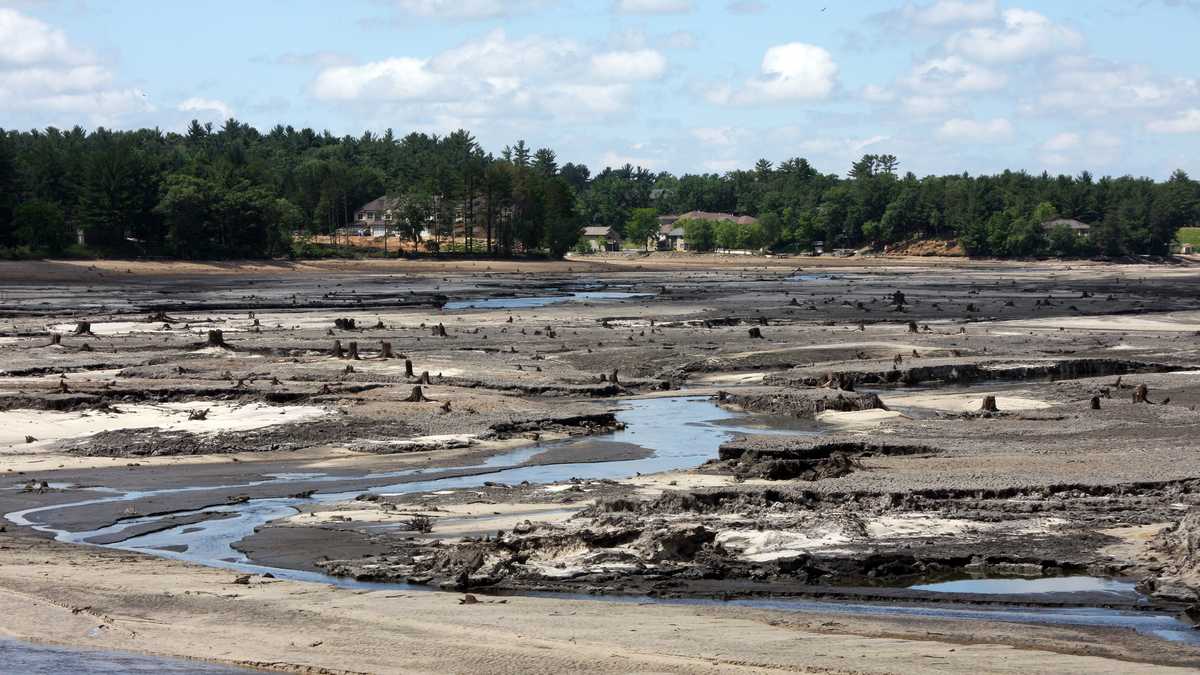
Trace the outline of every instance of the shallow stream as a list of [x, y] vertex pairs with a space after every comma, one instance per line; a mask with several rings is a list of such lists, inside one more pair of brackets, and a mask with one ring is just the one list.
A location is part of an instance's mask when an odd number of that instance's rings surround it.
[[[716, 456], [719, 445], [736, 432], [759, 433], [814, 434], [820, 431], [783, 425], [776, 429], [760, 427], [764, 419], [728, 411], [703, 397], [664, 397], [626, 401], [616, 417], [626, 427], [602, 438], [606, 442], [634, 445], [654, 451], [642, 459], [600, 462], [529, 464], [538, 455], [567, 443], [597, 442], [596, 438], [561, 441], [505, 452], [467, 469], [488, 468], [488, 473], [412, 480], [423, 472], [445, 471], [414, 469], [361, 476], [376, 481], [368, 491], [382, 495], [475, 488], [486, 482], [543, 484], [578, 479], [619, 479], [644, 474], [693, 468]], [[135, 536], [107, 546], [244, 572], [270, 573], [279, 578], [334, 584], [351, 588], [415, 590], [422, 587], [361, 582], [308, 571], [274, 568], [255, 564], [232, 546], [268, 522], [294, 515], [304, 503], [334, 503], [350, 500], [364, 491], [317, 492], [310, 498], [263, 498], [239, 504], [215, 506], [191, 512], [214, 514], [218, 517]], [[891, 616], [896, 615], [1097, 626], [1123, 627], [1163, 638], [1200, 644], [1200, 640], [1190, 626], [1169, 615], [1093, 607], [1072, 608], [996, 607], [965, 605], [882, 604], [784, 599], [747, 599], [731, 601], [735, 605], [785, 611], [812, 611]], [[913, 587], [933, 593], [1054, 593], [1056, 601], [1070, 602], [1071, 593], [1113, 592], [1125, 601], [1141, 599], [1128, 583], [1103, 579], [1075, 578], [1068, 580], [983, 580], [957, 581]], [[231, 486], [209, 486], [122, 493], [96, 491], [93, 499], [8, 513], [7, 520], [53, 534], [58, 541], [79, 543], [157, 521], [164, 516], [131, 519], [97, 530], [70, 532], [47, 525], [44, 517], [55, 510], [93, 503], [136, 500], [147, 496], [227, 488]], [[329, 480], [344, 484], [347, 477], [321, 474], [278, 474], [245, 486], [271, 483], [310, 484]], [[717, 600], [624, 598], [604, 597], [608, 600], [717, 605]], [[399, 482], [379, 486], [378, 478], [396, 478]]]

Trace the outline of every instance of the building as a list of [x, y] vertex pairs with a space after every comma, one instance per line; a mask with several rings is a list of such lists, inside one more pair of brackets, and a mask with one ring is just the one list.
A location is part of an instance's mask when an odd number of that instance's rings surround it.
[[588, 247], [591, 252], [608, 251], [616, 251], [620, 250], [621, 244], [621, 240], [620, 236], [613, 228], [605, 226], [589, 226], [583, 228], [581, 235], [581, 239]]
[[694, 210], [681, 214], [671, 214], [659, 216], [658, 220], [659, 224], [658, 250], [666, 250], [687, 251], [688, 247], [685, 238], [684, 228], [677, 224], [682, 221], [695, 220], [716, 221], [730, 221], [740, 224], [752, 224], [757, 223], [758, 219], [751, 216], [739, 216], [735, 214]]
[[382, 237], [387, 232], [394, 229], [394, 223], [399, 217], [400, 199], [383, 196], [366, 203], [354, 212], [354, 228], [369, 236]]
[[1058, 218], [1041, 223], [1042, 227], [1047, 231], [1053, 230], [1061, 226], [1066, 226], [1075, 234], [1079, 236], [1087, 236], [1090, 232], [1091, 226], [1078, 220], [1066, 218]]
[[685, 232], [683, 227], [671, 223], [669, 224], [660, 224], [660, 230], [658, 240], [658, 250], [665, 251], [685, 251], [689, 249], [685, 237]]

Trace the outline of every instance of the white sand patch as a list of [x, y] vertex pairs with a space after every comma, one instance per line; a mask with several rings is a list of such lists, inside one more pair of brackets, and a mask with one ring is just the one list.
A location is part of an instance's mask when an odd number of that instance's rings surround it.
[[1057, 518], [1036, 518], [1003, 522], [989, 522], [939, 517], [918, 512], [881, 516], [865, 523], [865, 532], [852, 532], [849, 526], [836, 523], [824, 523], [802, 530], [723, 530], [716, 535], [716, 541], [730, 550], [737, 551], [744, 559], [761, 562], [812, 552], [840, 552], [845, 545], [854, 542], [868, 544], [874, 540], [914, 539], [935, 536], [983, 536], [1002, 531], [1008, 534], [1021, 535], [1042, 533], [1067, 522]]
[[841, 528], [835, 526], [824, 528], [818, 528], [805, 532], [798, 532], [775, 530], [727, 530], [718, 532], [715, 539], [717, 543], [732, 551], [737, 551], [747, 560], [762, 562], [801, 554], [805, 552], [822, 549], [828, 549], [851, 542], [852, 538]]
[[1123, 343], [1121, 343], [1108, 348], [1108, 350], [1113, 351], [1120, 351], [1139, 350], [1145, 348]]
[[[121, 405], [111, 411], [86, 410], [69, 412], [19, 409], [0, 412], [0, 453], [15, 454], [44, 451], [58, 441], [85, 437], [105, 431], [151, 427], [169, 431], [183, 431], [200, 434], [227, 431], [243, 431], [311, 420], [330, 414], [330, 409], [317, 406], [272, 406], [255, 403], [242, 405], [208, 402]], [[189, 412], [205, 409], [209, 411], [205, 420], [188, 420]], [[34, 442], [26, 443], [26, 435], [36, 438]]]
[[447, 434], [419, 436], [407, 439], [391, 440], [366, 440], [361, 443], [367, 445], [385, 446], [398, 451], [412, 451], [444, 449], [464, 448], [476, 444], [476, 434], [459, 433], [461, 434]]
[[[884, 399], [885, 406], [905, 407], [950, 412], [962, 412], [977, 411], [981, 408], [983, 396], [973, 393], [963, 393], [959, 394], [913, 394], [888, 397]], [[996, 396], [997, 408], [1002, 411], [1012, 411], [1042, 409], [1053, 406], [1050, 402], [1028, 397], [1016, 396]]]
[[875, 427], [889, 420], [902, 419], [909, 419], [898, 411], [876, 409], [840, 412], [836, 411], [827, 411], [817, 414], [816, 419], [821, 422], [846, 429], [867, 429]]
[[[240, 319], [235, 321], [223, 320], [212, 322], [207, 321], [190, 323], [181, 322], [168, 324], [172, 327], [168, 330], [162, 330], [163, 322], [129, 321], [108, 321], [92, 322], [89, 327], [95, 336], [113, 336], [140, 333], [176, 333], [181, 332], [203, 334], [210, 330], [220, 329], [225, 332], [240, 332], [248, 330], [253, 321]], [[77, 324], [73, 322], [55, 324], [47, 327], [53, 332], [69, 335], [73, 333]]]
[[766, 374], [763, 372], [744, 372], [742, 373], [736, 373], [714, 374], [692, 379], [693, 382], [711, 385], [726, 385], [757, 384], [762, 382]]
[[1004, 323], [1009, 326], [1054, 329], [1060, 328], [1107, 331], [1154, 332], [1191, 332], [1200, 331], [1200, 313], [1192, 312], [1179, 312], [1154, 315], [1128, 316], [1058, 317], [1053, 318], [1022, 320]]

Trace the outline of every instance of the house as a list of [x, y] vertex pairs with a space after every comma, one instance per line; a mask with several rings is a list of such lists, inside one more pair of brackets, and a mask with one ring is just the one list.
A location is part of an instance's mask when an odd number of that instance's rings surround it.
[[620, 236], [613, 228], [605, 226], [589, 226], [582, 229], [581, 236], [581, 241], [585, 242], [591, 252], [608, 251], [616, 251], [620, 250], [621, 244], [621, 240]]
[[1053, 230], [1061, 226], [1065, 226], [1078, 236], [1087, 236], [1090, 232], [1091, 226], [1078, 220], [1066, 218], [1058, 218], [1041, 223], [1042, 227], [1047, 231]]
[[658, 249], [664, 251], [674, 250], [675, 251], [685, 251], [689, 249], [685, 237], [684, 228], [673, 223], [667, 224], [660, 224], [660, 228], [658, 240]]
[[399, 218], [400, 199], [383, 196], [371, 201], [356, 210], [354, 214], [354, 227], [369, 236], [382, 237], [394, 228], [394, 221]]
[[758, 222], [758, 219], [751, 216], [744, 215], [740, 216], [731, 213], [709, 212], [694, 210], [682, 214], [659, 216], [660, 225], [669, 224], [673, 224], [681, 220], [733, 221], [738, 224], [753, 224]]

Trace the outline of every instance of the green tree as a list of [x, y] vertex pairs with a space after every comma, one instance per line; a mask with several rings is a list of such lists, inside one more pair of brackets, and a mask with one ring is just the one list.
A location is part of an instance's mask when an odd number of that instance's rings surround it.
[[715, 240], [712, 221], [697, 219], [684, 219], [676, 222], [676, 227], [682, 227], [684, 231], [684, 238], [690, 250], [701, 252], [705, 252], [713, 250], [715, 246]]
[[659, 229], [658, 216], [656, 208], [634, 208], [630, 219], [625, 226], [626, 239], [640, 243], [648, 250], [652, 239], [656, 239]]
[[17, 240], [33, 249], [55, 255], [60, 254], [76, 240], [74, 230], [67, 223], [62, 210], [57, 204], [44, 200], [35, 200], [16, 206], [13, 223]]

